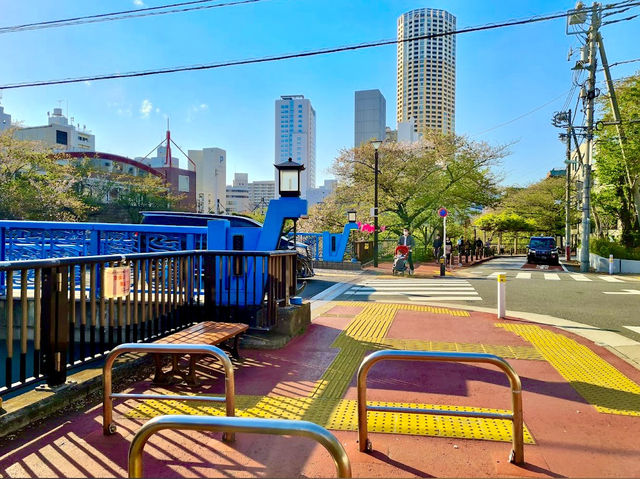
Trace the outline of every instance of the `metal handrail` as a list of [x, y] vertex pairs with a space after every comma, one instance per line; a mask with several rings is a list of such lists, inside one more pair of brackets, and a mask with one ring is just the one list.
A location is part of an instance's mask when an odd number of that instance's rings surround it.
[[[114, 398], [149, 399], [195, 401], [225, 402], [227, 417], [235, 417], [235, 387], [233, 366], [227, 354], [219, 348], [211, 345], [199, 344], [155, 344], [125, 343], [114, 348], [106, 358], [103, 370], [103, 435], [115, 434], [116, 427], [113, 423], [112, 411]], [[168, 354], [182, 354], [214, 356], [221, 361], [225, 372], [225, 397], [205, 396], [165, 395], [137, 394], [112, 394], [112, 367], [116, 358], [120, 355], [128, 352]], [[231, 433], [224, 433], [223, 440], [233, 441], [235, 436]]]
[[306, 437], [314, 440], [324, 446], [331, 455], [337, 468], [338, 477], [345, 478], [351, 478], [351, 468], [349, 459], [342, 445], [336, 437], [323, 427], [307, 421], [275, 419], [226, 417], [204, 416], [167, 415], [151, 419], [140, 428], [133, 438], [129, 449], [128, 460], [128, 473], [130, 478], [142, 478], [142, 454], [145, 445], [150, 436], [162, 430], [191, 430], [236, 433], [252, 433], [278, 435], [292, 435]]
[[[517, 464], [524, 463], [522, 398], [521, 393], [521, 381], [514, 369], [502, 358], [490, 354], [450, 352], [381, 350], [371, 354], [364, 358], [359, 368], [357, 376], [359, 449], [363, 453], [372, 451], [372, 445], [368, 438], [367, 411], [390, 412], [457, 416], [498, 419], [508, 419], [513, 422], [512, 439], [513, 448], [508, 461]], [[505, 414], [428, 409], [373, 406], [366, 406], [366, 381], [368, 372], [375, 363], [384, 360], [432, 361], [447, 362], [467, 362], [492, 364], [502, 369], [509, 379], [512, 395], [513, 414]]]

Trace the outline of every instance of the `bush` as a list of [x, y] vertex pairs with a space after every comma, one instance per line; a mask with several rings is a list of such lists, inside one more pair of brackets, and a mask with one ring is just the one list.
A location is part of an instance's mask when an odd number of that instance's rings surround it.
[[621, 259], [640, 260], [640, 248], [633, 248], [629, 249], [618, 243], [607, 240], [609, 239], [601, 238], [590, 241], [590, 252], [606, 258], [613, 254], [614, 258]]

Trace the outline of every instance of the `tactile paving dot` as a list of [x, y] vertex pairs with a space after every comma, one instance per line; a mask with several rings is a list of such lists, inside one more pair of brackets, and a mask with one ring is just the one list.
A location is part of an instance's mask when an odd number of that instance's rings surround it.
[[627, 377], [588, 348], [565, 336], [545, 329], [535, 325], [520, 325], [508, 323], [500, 323], [496, 325], [514, 333], [533, 344], [545, 360], [549, 362], [587, 402], [591, 404], [600, 412], [621, 415], [640, 416], [640, 386]]

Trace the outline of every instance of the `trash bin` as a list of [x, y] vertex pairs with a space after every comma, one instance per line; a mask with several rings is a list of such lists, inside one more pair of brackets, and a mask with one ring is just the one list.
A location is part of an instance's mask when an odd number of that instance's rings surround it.
[[355, 251], [355, 255], [358, 260], [362, 263], [368, 262], [373, 259], [373, 241], [355, 241], [354, 243]]

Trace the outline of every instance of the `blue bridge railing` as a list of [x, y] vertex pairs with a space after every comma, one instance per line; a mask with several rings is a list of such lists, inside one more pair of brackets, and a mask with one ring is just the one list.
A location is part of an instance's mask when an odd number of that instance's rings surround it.
[[[78, 223], [31, 221], [0, 221], [0, 261], [16, 261], [71, 257], [114, 255], [207, 249], [207, 228], [163, 225], [120, 224], [114, 223]], [[0, 294], [4, 294], [6, 285], [6, 274], [0, 271]], [[26, 279], [33, 285], [33, 274]]]

